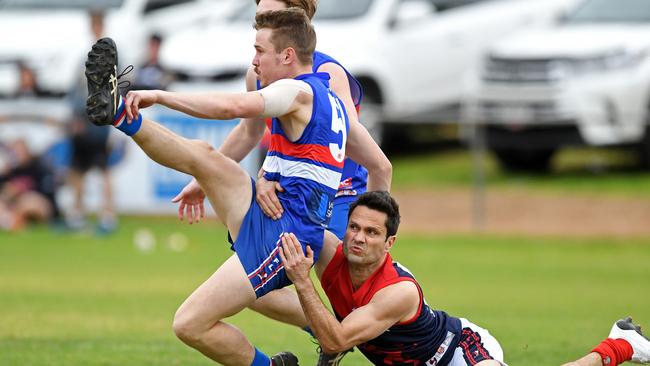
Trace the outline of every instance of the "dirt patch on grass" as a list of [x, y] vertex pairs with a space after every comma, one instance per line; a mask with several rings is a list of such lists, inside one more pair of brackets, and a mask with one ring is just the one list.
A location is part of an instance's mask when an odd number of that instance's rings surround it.
[[585, 236], [650, 236], [650, 199], [603, 197], [569, 194], [544, 193], [510, 189], [492, 189], [485, 191], [483, 216], [474, 207], [479, 207], [471, 189], [397, 191], [393, 192], [400, 205], [402, 216], [401, 230], [410, 232], [443, 233], [461, 233], [474, 232], [479, 226], [486, 233]]

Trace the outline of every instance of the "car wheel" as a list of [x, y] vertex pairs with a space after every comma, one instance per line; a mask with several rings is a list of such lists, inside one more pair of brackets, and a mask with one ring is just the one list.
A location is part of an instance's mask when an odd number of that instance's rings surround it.
[[507, 171], [512, 172], [542, 173], [549, 171], [551, 160], [555, 152], [555, 149], [539, 149], [535, 150], [513, 149], [499, 149], [501, 148], [492, 150], [502, 168]]
[[638, 143], [637, 148], [637, 152], [639, 160], [639, 164], [642, 169], [646, 170], [650, 170], [650, 126], [646, 126], [645, 132], [642, 140]]
[[360, 121], [366, 128], [371, 136], [379, 146], [382, 146], [384, 131], [382, 120], [382, 108], [375, 97], [371, 95], [365, 95], [361, 104], [359, 117]]

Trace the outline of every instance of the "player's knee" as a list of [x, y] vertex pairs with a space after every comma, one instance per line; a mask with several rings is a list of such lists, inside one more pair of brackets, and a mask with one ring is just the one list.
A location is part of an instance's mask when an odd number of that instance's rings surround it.
[[203, 175], [211, 176], [215, 174], [218, 174], [225, 159], [225, 156], [208, 143], [202, 140], [192, 140], [193, 145], [196, 158], [192, 160], [194, 163], [191, 168], [195, 172], [194, 176]]
[[200, 173], [204, 173], [211, 168], [212, 162], [211, 156], [215, 154], [219, 154], [210, 143], [200, 140], [196, 139], [191, 141], [192, 147], [192, 158], [188, 167], [191, 174], [195, 176]]
[[194, 147], [203, 154], [208, 154], [213, 151], [216, 149], [212, 146], [212, 145], [207, 142], [203, 140], [195, 139], [191, 140], [191, 141]]
[[200, 343], [202, 335], [200, 328], [196, 326], [196, 321], [190, 316], [185, 312], [179, 309], [175, 315], [172, 326], [174, 332], [177, 337], [185, 343], [189, 345], [196, 345]]

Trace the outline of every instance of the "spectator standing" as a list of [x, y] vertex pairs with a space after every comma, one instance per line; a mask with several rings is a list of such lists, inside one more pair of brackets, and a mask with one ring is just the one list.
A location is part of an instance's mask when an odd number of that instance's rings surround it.
[[20, 98], [29, 97], [37, 97], [44, 96], [45, 93], [40, 89], [38, 85], [36, 76], [32, 68], [28, 66], [26, 62], [22, 61], [18, 61], [19, 79], [19, 88], [16, 93], [16, 97]]
[[[74, 193], [74, 201], [72, 210], [68, 216], [68, 226], [73, 229], [83, 229], [86, 225], [86, 208], [84, 202], [84, 191], [86, 174], [93, 168], [98, 168], [101, 172], [103, 186], [102, 193], [103, 202], [101, 211], [98, 216], [97, 232], [102, 234], [111, 232], [117, 228], [117, 220], [114, 208], [111, 177], [108, 165], [110, 150], [109, 140], [110, 130], [99, 128], [87, 122], [87, 116], [85, 110], [87, 94], [87, 89], [84, 77], [70, 95], [73, 115], [69, 131], [71, 146], [71, 164], [68, 176], [68, 183], [72, 186]], [[94, 11], [90, 13], [90, 27], [95, 41], [102, 37], [104, 32], [104, 16], [102, 12]]]
[[160, 64], [159, 58], [160, 50], [163, 40], [161, 36], [157, 34], [154, 34], [149, 37], [147, 59], [137, 70], [132, 89], [135, 90], [153, 90], [157, 89], [162, 90], [166, 89], [169, 84], [172, 80], [171, 74]]

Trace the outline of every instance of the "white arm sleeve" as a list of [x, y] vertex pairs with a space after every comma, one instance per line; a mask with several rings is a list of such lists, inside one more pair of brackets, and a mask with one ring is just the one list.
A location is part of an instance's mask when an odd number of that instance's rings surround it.
[[263, 96], [265, 104], [264, 111], [261, 116], [264, 117], [277, 117], [286, 114], [294, 101], [299, 92], [304, 92], [313, 95], [313, 91], [309, 84], [308, 84], [303, 81], [292, 79], [281, 79], [258, 91]]

